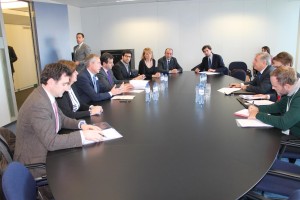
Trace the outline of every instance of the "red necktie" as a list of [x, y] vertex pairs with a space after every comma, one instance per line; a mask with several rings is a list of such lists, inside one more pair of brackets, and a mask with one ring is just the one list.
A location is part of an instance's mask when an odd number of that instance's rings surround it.
[[280, 95], [277, 95], [277, 102], [280, 101], [281, 97]]
[[54, 110], [54, 111], [56, 122], [56, 133], [58, 133], [59, 129], [59, 121], [58, 110], [56, 102], [57, 101], [53, 102], [53, 105], [52, 103]]

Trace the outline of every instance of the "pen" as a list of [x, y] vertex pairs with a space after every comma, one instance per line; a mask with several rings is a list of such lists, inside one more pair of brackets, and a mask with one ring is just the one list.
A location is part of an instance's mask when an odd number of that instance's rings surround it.
[[102, 137], [107, 137], [103, 134], [99, 133]]

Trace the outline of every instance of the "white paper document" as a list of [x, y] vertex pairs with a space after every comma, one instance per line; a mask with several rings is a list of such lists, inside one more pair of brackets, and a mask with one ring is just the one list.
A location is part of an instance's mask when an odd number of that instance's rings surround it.
[[261, 97], [253, 95], [238, 95], [242, 98], [248, 100], [257, 100], [261, 99]]
[[237, 126], [242, 127], [274, 127], [272, 126], [264, 123], [259, 120], [255, 119], [236, 119]]
[[249, 103], [254, 104], [259, 106], [262, 105], [269, 105], [274, 104], [274, 102], [267, 100], [255, 100], [251, 101], [246, 101]]
[[108, 128], [110, 129], [106, 129], [102, 131], [103, 136], [104, 135], [103, 139], [104, 137], [104, 141], [106, 141], [111, 140], [123, 137], [122, 135], [113, 128]]
[[207, 75], [212, 75], [221, 74], [218, 72], [213, 72], [203, 71], [199, 73], [205, 73]]
[[127, 93], [141, 93], [145, 91], [141, 89], [140, 90], [134, 89], [132, 90], [131, 90]]
[[131, 100], [136, 96], [132, 95], [117, 95], [111, 98], [113, 100]]
[[229, 95], [227, 94], [231, 94], [233, 92], [240, 90], [240, 88], [222, 88], [218, 90], [220, 92]]
[[242, 110], [235, 112], [234, 115], [242, 117], [246, 117], [246, 119], [249, 115], [249, 113], [248, 109], [242, 109]]
[[130, 80], [129, 82], [132, 86], [133, 84], [134, 89], [138, 90], [139, 89], [143, 89], [144, 90], [146, 86], [146, 84], [150, 81], [146, 80]]

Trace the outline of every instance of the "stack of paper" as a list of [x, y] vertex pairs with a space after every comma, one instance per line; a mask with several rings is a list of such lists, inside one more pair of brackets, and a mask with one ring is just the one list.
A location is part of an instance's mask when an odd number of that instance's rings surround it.
[[242, 127], [274, 127], [272, 126], [264, 123], [259, 120], [255, 119], [236, 119], [237, 125], [237, 126]]
[[238, 95], [242, 98], [248, 100], [254, 100], [261, 99], [261, 97], [253, 95]]
[[248, 117], [249, 116], [249, 112], [248, 109], [242, 109], [242, 110], [235, 112], [234, 115], [242, 117]]
[[241, 89], [239, 88], [222, 88], [218, 90], [220, 92], [228, 95], [235, 91], [237, 91]]
[[199, 73], [205, 73], [207, 75], [216, 75], [221, 73], [217, 72], [213, 72], [203, 71]]
[[251, 101], [246, 101], [249, 103], [254, 104], [259, 106], [262, 105], [270, 105], [274, 103], [274, 102], [267, 100], [255, 100]]
[[141, 89], [139, 89], [141, 90], [132, 89], [134, 90], [130, 90], [129, 93], [141, 93], [145, 91]]
[[135, 90], [139, 89], [143, 89], [144, 90], [146, 86], [146, 84], [150, 81], [146, 80], [130, 80], [130, 84], [133, 85], [134, 89], [137, 89]]
[[111, 98], [113, 100], [131, 100], [136, 96], [132, 95], [117, 95]]

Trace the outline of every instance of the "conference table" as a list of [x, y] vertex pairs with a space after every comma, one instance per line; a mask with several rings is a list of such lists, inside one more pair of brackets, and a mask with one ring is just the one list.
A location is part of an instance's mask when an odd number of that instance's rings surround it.
[[[131, 101], [108, 100], [100, 103], [104, 110], [103, 114], [86, 119], [92, 123], [101, 122], [107, 122], [124, 136], [119, 139], [89, 145], [84, 147], [48, 152], [46, 166], [48, 181], [51, 189], [56, 200], [88, 200], [93, 199], [116, 200], [232, 200], [241, 197], [261, 180], [271, 166], [279, 150], [281, 134], [280, 130], [275, 128], [241, 128], [237, 126], [233, 113], [244, 108], [233, 96], [226, 96], [217, 90], [239, 80], [229, 76], [221, 75], [208, 76], [208, 81], [211, 85], [211, 95], [207, 98], [204, 106], [195, 103], [195, 86], [199, 81], [199, 75], [192, 72], [184, 72], [180, 74], [169, 75], [168, 88], [160, 93], [159, 101], [147, 103], [145, 101], [145, 93], [135, 94], [135, 98]], [[160, 83], [159, 79], [151, 81]]]

